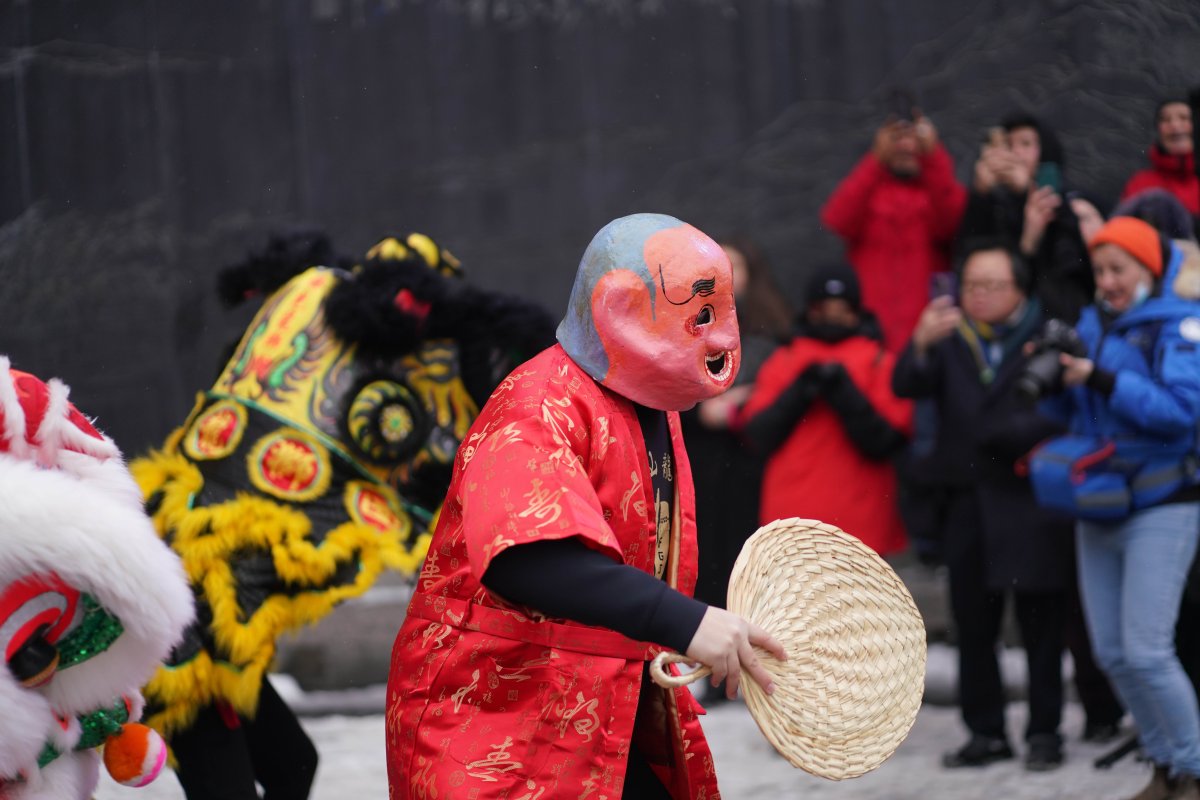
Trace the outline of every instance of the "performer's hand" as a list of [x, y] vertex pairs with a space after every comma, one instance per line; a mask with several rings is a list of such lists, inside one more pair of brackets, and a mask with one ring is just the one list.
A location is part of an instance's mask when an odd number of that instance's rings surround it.
[[711, 605], [704, 616], [686, 652], [687, 657], [712, 668], [711, 683], [715, 688], [723, 679], [726, 683], [726, 696], [733, 700], [736, 696], [743, 669], [770, 695], [775, 688], [770, 675], [763, 667], [752, 646], [761, 646], [782, 662], [786, 659], [786, 654], [781, 644], [763, 629], [728, 611]]

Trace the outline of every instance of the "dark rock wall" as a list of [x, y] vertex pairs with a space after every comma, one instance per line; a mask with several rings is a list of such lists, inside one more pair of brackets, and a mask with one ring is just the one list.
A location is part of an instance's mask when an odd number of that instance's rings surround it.
[[225, 0], [173, 3], [156, 0], [1, 0], [0, 5], [0, 347], [19, 367], [68, 380], [78, 403], [131, 453], [158, 442], [212, 377], [225, 344], [239, 333], [253, 309], [222, 310], [212, 297], [215, 271], [276, 230], [309, 223], [323, 226], [343, 250], [360, 252], [386, 231], [428, 231], [461, 256], [473, 281], [537, 298], [554, 310], [564, 304], [579, 255], [597, 227], [634, 210], [671, 212], [712, 233], [742, 229], [765, 243], [781, 283], [794, 297], [810, 264], [839, 256], [840, 244], [816, 225], [816, 210], [868, 143], [891, 84], [912, 85], [950, 147], [963, 179], [986, 127], [1012, 108], [1032, 109], [1058, 128], [1068, 150], [1070, 183], [1110, 196], [1142, 162], [1157, 96], [1200, 79], [1200, 9], [1193, 0], [1049, 0], [1037, 3], [966, 0]]

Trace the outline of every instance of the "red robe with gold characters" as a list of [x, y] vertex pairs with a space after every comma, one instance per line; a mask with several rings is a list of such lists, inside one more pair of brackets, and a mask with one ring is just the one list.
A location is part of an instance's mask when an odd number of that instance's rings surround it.
[[[507, 604], [482, 586], [480, 579], [497, 553], [520, 543], [574, 536], [618, 561], [654, 574], [656, 557], [666, 565], [661, 576], [682, 593], [692, 594], [697, 568], [693, 486], [677, 413], [668, 413], [676, 491], [670, 536], [659, 536], [645, 444], [632, 402], [596, 383], [557, 344], [519, 367], [499, 385], [459, 449], [451, 485], [405, 620], [393, 647], [387, 702], [387, 753], [391, 799], [527, 800], [620, 798], [637, 710], [644, 663], [664, 648], [600, 628], [550, 618]], [[671, 766], [655, 769], [675, 800], [719, 799], [712, 758], [696, 716], [702, 711], [687, 688], [659, 691], [666, 714], [644, 714], [659, 721], [660, 751]], [[646, 732], [643, 721], [638, 730], [640, 748]]]

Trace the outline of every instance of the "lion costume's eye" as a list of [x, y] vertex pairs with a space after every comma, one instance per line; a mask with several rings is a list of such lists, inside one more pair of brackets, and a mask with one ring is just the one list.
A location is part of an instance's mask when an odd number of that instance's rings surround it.
[[416, 395], [404, 384], [389, 380], [374, 380], [363, 386], [354, 396], [349, 405], [345, 420], [348, 441], [360, 456], [373, 464], [391, 464], [401, 462], [415, 455], [423, 445], [433, 424], [429, 415]]
[[708, 305], [704, 305], [696, 317], [696, 325], [701, 326], [706, 325], [712, 322], [714, 318], [714, 312], [712, 306]]
[[59, 665], [58, 641], [78, 622], [80, 610], [80, 593], [52, 574], [28, 576], [10, 584], [0, 591], [0, 645], [3, 649], [6, 665], [17, 680], [27, 687], [35, 687], [50, 681]]

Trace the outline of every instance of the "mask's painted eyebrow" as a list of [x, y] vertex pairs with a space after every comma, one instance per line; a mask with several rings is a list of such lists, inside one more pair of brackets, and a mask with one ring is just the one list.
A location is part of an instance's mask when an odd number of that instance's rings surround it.
[[696, 280], [692, 285], [692, 293], [688, 298], [682, 301], [674, 301], [668, 295], [665, 286], [665, 281], [661, 264], [659, 264], [660, 284], [664, 296], [668, 302], [674, 305], [683, 305], [687, 303], [697, 295], [706, 297], [715, 293], [715, 278], [701, 279]]

